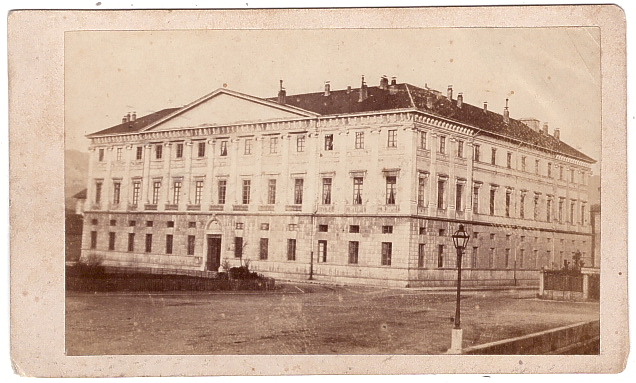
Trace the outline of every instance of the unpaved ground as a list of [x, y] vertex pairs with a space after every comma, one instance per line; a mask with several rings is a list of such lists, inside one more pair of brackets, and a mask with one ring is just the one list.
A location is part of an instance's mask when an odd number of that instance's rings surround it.
[[[223, 293], [131, 294], [127, 293], [95, 294], [68, 293], [66, 300], [66, 346], [68, 355], [142, 354], [443, 354], [449, 347], [456, 296], [451, 292], [442, 292], [354, 287], [337, 287], [287, 283], [278, 293]], [[583, 321], [599, 319], [599, 303], [554, 302], [531, 299], [533, 292], [467, 292], [462, 294], [462, 327], [464, 331], [464, 347], [522, 335]]]

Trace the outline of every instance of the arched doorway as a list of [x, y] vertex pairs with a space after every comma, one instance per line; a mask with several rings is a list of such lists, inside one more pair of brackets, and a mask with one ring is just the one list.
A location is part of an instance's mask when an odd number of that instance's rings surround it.
[[205, 233], [206, 237], [205, 244], [206, 261], [205, 266], [205, 271], [218, 271], [221, 262], [222, 242], [222, 225], [216, 216], [213, 216], [206, 225]]

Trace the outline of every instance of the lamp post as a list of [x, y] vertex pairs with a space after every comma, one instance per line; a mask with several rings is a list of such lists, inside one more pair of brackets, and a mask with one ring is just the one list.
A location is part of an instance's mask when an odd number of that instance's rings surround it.
[[463, 252], [470, 237], [466, 232], [463, 225], [461, 223], [458, 229], [452, 236], [454, 246], [457, 252], [457, 267], [458, 271], [457, 286], [456, 311], [454, 321], [454, 327], [452, 331], [452, 336], [450, 353], [461, 354], [462, 346], [462, 340], [463, 336], [460, 319], [460, 313], [461, 277], [461, 265]]

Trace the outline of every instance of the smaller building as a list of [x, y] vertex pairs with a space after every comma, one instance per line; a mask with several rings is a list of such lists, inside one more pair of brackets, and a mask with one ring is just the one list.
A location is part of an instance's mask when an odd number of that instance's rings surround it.
[[75, 214], [83, 216], [84, 214], [84, 208], [85, 202], [87, 198], [87, 189], [83, 189], [83, 190], [74, 195], [73, 197], [76, 201], [75, 210]]

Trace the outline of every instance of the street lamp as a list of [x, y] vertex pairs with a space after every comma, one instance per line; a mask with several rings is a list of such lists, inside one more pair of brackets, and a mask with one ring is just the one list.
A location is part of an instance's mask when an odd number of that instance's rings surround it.
[[464, 226], [460, 224], [458, 229], [452, 236], [454, 246], [457, 252], [457, 268], [458, 270], [457, 287], [456, 312], [454, 320], [454, 327], [452, 331], [452, 339], [450, 353], [461, 353], [462, 347], [462, 332], [460, 318], [460, 305], [461, 283], [461, 265], [463, 252], [470, 237], [468, 233], [464, 230]]

